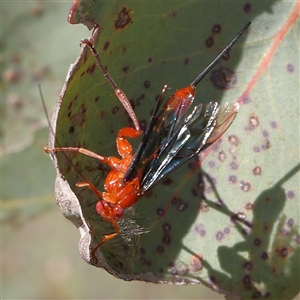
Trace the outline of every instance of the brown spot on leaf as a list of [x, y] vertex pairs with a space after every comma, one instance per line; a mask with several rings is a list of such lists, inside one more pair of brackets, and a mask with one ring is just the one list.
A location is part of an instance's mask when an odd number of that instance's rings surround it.
[[260, 246], [261, 244], [261, 240], [257, 238], [255, 238], [253, 242], [255, 246]]
[[74, 126], [70, 126], [69, 130], [69, 134], [71, 134], [75, 131]]
[[239, 144], [239, 140], [237, 136], [235, 135], [231, 135], [228, 137], [228, 141], [233, 145], [237, 146]]
[[163, 185], [167, 185], [167, 186], [171, 184], [172, 184], [173, 180], [169, 177], [167, 177], [169, 176], [165, 177], [161, 183]]
[[116, 114], [119, 110], [120, 108], [117, 106], [115, 106], [112, 111], [112, 114]]
[[288, 65], [287, 63], [287, 69], [289, 73], [293, 73], [295, 69], [293, 65], [289, 63]]
[[213, 36], [212, 38], [211, 36], [207, 38], [205, 42], [206, 46], [209, 48], [211, 48], [213, 46], [214, 42]]
[[107, 50], [110, 44], [108, 41], [104, 44], [103, 50]]
[[253, 269], [253, 265], [251, 261], [248, 261], [244, 263], [243, 268], [248, 271], [251, 271]]
[[190, 260], [191, 269], [193, 272], [197, 272], [203, 269], [203, 259], [201, 255], [193, 255]]
[[254, 209], [253, 208], [253, 203], [249, 202], [245, 205], [245, 209], [250, 210]]
[[162, 239], [162, 242], [167, 245], [170, 245], [171, 241], [171, 238], [169, 234], [165, 234]]
[[261, 257], [263, 260], [267, 260], [269, 257], [269, 256], [267, 252], [263, 252], [261, 255]]
[[89, 67], [87, 71], [88, 73], [93, 74], [96, 68], [96, 63], [95, 63]]
[[184, 203], [180, 203], [178, 206], [178, 210], [180, 211], [184, 211], [188, 206], [188, 204]]
[[284, 257], [288, 256], [289, 252], [288, 248], [284, 247], [282, 248], [277, 251], [281, 257], [286, 258]]
[[270, 124], [273, 129], [276, 129], [277, 127], [277, 122], [273, 121], [270, 123]]
[[178, 197], [174, 196], [173, 198], [172, 196], [171, 203], [174, 205], [178, 203], [176, 202], [180, 202], [180, 199]]
[[257, 299], [261, 297], [261, 292], [259, 291], [257, 291], [252, 295], [252, 299]]
[[289, 220], [288, 218], [287, 224], [289, 227], [293, 227], [294, 223], [294, 221], [291, 217]]
[[212, 28], [212, 32], [213, 34], [217, 34], [221, 32], [221, 25], [217, 24], [215, 24]]
[[197, 224], [195, 227], [195, 231], [202, 237], [204, 237], [206, 235], [206, 231], [202, 224]]
[[244, 286], [246, 290], [252, 289], [251, 288], [251, 284], [252, 286], [251, 281], [251, 277], [249, 275], [245, 275], [247, 276], [244, 276], [243, 281]]
[[223, 54], [222, 59], [226, 61], [230, 59], [230, 54], [228, 50], [227, 52]]
[[222, 162], [224, 162], [226, 158], [226, 155], [224, 151], [220, 151], [218, 155], [218, 159]]
[[188, 65], [189, 61], [189, 58], [187, 56], [184, 61], [184, 65]]
[[253, 169], [253, 174], [257, 176], [260, 175], [261, 175], [261, 167], [257, 166]]
[[165, 233], [170, 232], [171, 231], [171, 227], [169, 223], [164, 223], [162, 226], [163, 229]]
[[251, 116], [249, 119], [250, 126], [254, 127], [254, 128], [258, 126], [259, 125], [259, 121], [257, 117], [255, 116]]
[[224, 229], [224, 234], [229, 234], [230, 233], [230, 229], [231, 228], [227, 227], [225, 228]]
[[129, 66], [126, 66], [122, 68], [123, 72], [126, 73], [128, 72]]
[[144, 83], [144, 87], [146, 88], [150, 88], [151, 86], [151, 82], [148, 80], [147, 79]]
[[287, 192], [287, 196], [289, 199], [293, 199], [295, 197], [295, 193], [293, 191], [289, 191]]
[[234, 161], [230, 163], [230, 168], [233, 170], [237, 170], [239, 167], [239, 165], [235, 162]]
[[270, 147], [270, 141], [268, 139], [264, 139], [263, 144], [261, 147], [263, 150], [269, 149]]
[[262, 129], [262, 133], [265, 138], [267, 138], [269, 135], [268, 131], [264, 129], [263, 131]]
[[130, 10], [127, 10], [126, 7], [123, 7], [121, 11], [118, 14], [118, 18], [115, 22], [115, 28], [118, 29], [124, 29], [125, 26], [129, 24], [132, 20], [129, 14]]
[[159, 207], [156, 211], [158, 216], [163, 216], [165, 213], [164, 209], [160, 208]]
[[164, 251], [164, 247], [160, 245], [157, 247], [157, 252], [159, 253], [163, 253]]
[[251, 10], [251, 4], [247, 3], [246, 3], [243, 8], [243, 9], [245, 13], [249, 13]]
[[230, 175], [228, 179], [231, 184], [233, 184], [237, 182], [237, 177], [235, 175], [231, 175], [231, 177]]
[[241, 181], [240, 186], [241, 190], [245, 192], [248, 192], [251, 188], [251, 184], [248, 182]]
[[254, 146], [253, 149], [253, 150], [255, 153], [259, 153], [260, 152], [260, 148], [258, 146]]
[[231, 88], [235, 86], [237, 82], [237, 78], [235, 73], [227, 68], [221, 67], [220, 69], [213, 71], [211, 76], [210, 79], [215, 87], [220, 89], [223, 90]]
[[84, 124], [85, 119], [85, 115], [86, 109], [84, 105], [82, 104], [79, 109], [77, 113], [71, 117], [70, 118], [73, 125], [82, 126], [83, 122]]
[[223, 239], [224, 235], [222, 231], [218, 231], [216, 234], [216, 238], [219, 242], [220, 241]]
[[145, 98], [145, 94], [142, 94], [138, 97], [137, 97], [135, 101], [136, 105], [136, 106], [140, 105], [142, 99], [143, 100]]

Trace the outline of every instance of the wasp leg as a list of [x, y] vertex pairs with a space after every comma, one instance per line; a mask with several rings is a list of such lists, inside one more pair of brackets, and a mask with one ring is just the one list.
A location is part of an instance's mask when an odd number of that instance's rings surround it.
[[96, 252], [99, 248], [101, 246], [106, 242], [110, 240], [119, 234], [119, 227], [117, 222], [115, 220], [113, 223], [114, 228], [116, 232], [112, 234], [106, 235], [105, 235], [103, 239], [94, 249], [91, 254], [92, 256], [96, 262], [97, 265], [98, 261], [98, 260], [95, 254]]

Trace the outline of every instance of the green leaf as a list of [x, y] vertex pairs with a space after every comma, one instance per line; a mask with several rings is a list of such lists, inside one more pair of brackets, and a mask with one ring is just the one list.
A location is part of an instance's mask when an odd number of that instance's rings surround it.
[[[242, 104], [237, 117], [226, 134], [196, 160], [182, 167], [138, 201], [120, 223], [120, 235], [102, 245], [96, 253], [97, 260], [91, 253], [106, 235], [114, 232], [112, 225], [102, 220], [95, 210], [96, 196], [88, 190], [76, 187], [76, 182], [90, 180], [102, 191], [107, 168], [92, 158], [76, 153], [59, 153], [53, 158], [59, 167], [56, 185], [56, 197], [63, 214], [81, 230], [80, 253], [88, 263], [101, 267], [119, 278], [182, 284], [201, 282], [207, 286], [232, 298], [238, 296], [244, 299], [263, 297], [271, 299], [291, 299], [298, 293], [299, 271], [299, 135], [298, 113], [299, 109], [299, 69], [299, 47], [296, 43], [299, 23], [299, 5], [294, 2], [219, 2], [156, 2], [138, 1], [98, 2], [76, 1], [69, 16], [71, 23], [99, 24], [100, 34], [94, 38], [94, 43], [104, 64], [113, 78], [131, 101], [141, 124], [147, 124], [157, 96], [165, 83], [173, 90], [187, 86], [233, 37], [248, 20], [253, 21], [250, 30], [233, 48], [226, 60], [222, 60], [198, 87], [195, 103], [214, 101]], [[131, 125], [129, 118], [98, 68], [90, 51], [84, 47], [78, 59], [71, 67], [53, 121], [56, 137], [56, 146], [83, 147], [105, 156], [117, 156], [115, 142], [116, 134], [120, 128]], [[52, 135], [49, 143], [52, 148], [55, 142]], [[132, 140], [135, 150], [139, 141]]]

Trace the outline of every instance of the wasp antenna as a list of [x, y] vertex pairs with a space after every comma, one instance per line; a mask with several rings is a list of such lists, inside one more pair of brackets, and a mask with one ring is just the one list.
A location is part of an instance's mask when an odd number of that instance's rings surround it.
[[41, 100], [42, 102], [44, 113], [46, 117], [48, 125], [50, 126], [52, 132], [52, 128], [51, 125], [50, 120], [47, 109], [43, 95], [40, 83], [38, 83], [38, 87], [40, 95]]
[[[43, 95], [42, 91], [41, 86], [42, 85], [38, 84], [38, 87], [41, 99], [44, 112], [44, 113], [46, 117], [50, 132], [54, 137], [55, 143], [60, 147], [56, 149], [62, 148], [60, 149], [67, 148], [72, 149], [72, 147], [62, 147], [56, 137], [54, 128], [52, 126], [49, 116], [45, 101]], [[84, 181], [89, 182], [85, 177], [77, 168], [68, 157], [68, 156], [64, 154], [66, 159]], [[48, 146], [43, 147], [45, 152], [48, 153], [50, 153], [46, 150], [48, 150]], [[74, 152], [71, 150], [70, 150], [70, 151]], [[64, 152], [63, 150], [62, 152]]]
[[248, 22], [241, 30], [233, 39], [220, 53], [205, 69], [201, 72], [191, 84], [191, 86], [193, 86], [195, 87], [207, 74], [219, 61], [228, 50], [237, 42], [247, 29], [250, 26], [251, 22]]

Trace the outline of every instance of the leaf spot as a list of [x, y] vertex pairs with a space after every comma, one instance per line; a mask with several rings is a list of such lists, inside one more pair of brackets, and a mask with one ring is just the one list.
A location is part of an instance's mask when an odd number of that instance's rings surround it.
[[235, 86], [237, 82], [237, 77], [235, 73], [227, 68], [222, 67], [217, 70], [213, 71], [211, 76], [210, 79], [214, 86], [217, 88], [221, 90], [224, 90], [229, 89]]
[[252, 262], [248, 261], [244, 263], [243, 268], [248, 271], [251, 271], [253, 269], [253, 265]]
[[260, 175], [261, 175], [261, 167], [257, 166], [253, 169], [253, 174], [257, 176]]
[[235, 175], [231, 175], [230, 177], [229, 175], [228, 181], [229, 179], [229, 183], [233, 184], [237, 182], [237, 177]]
[[151, 82], [148, 80], [147, 79], [144, 83], [144, 87], [146, 88], [150, 88], [151, 86]]
[[287, 224], [289, 227], [293, 227], [294, 223], [294, 221], [291, 217], [289, 220], [288, 218]]
[[293, 73], [295, 69], [293, 65], [289, 63], [288, 65], [287, 63], [287, 69], [289, 73]]
[[115, 106], [112, 111], [112, 114], [116, 114], [119, 110], [120, 108], [117, 106]]
[[115, 28], [118, 29], [124, 29], [126, 25], [127, 25], [131, 22], [132, 24], [132, 20], [129, 15], [130, 10], [127, 10], [126, 7], [123, 7], [121, 11], [121, 12], [118, 13], [118, 18], [115, 22]]
[[110, 44], [108, 41], [104, 44], [103, 50], [107, 50]]
[[209, 48], [211, 48], [213, 46], [214, 42], [213, 36], [212, 38], [211, 36], [207, 38], [205, 42], [206, 46]]
[[255, 238], [253, 242], [255, 246], [260, 246], [261, 244], [261, 240], [257, 238]]
[[157, 247], [157, 252], [159, 253], [163, 253], [164, 251], [164, 247], [160, 245]]
[[218, 231], [216, 234], [216, 238], [219, 242], [220, 241], [223, 239], [224, 235], [222, 231]]
[[290, 199], [294, 199], [295, 195], [296, 194], [292, 191], [288, 191], [287, 193], [287, 197]]
[[248, 182], [241, 181], [240, 183], [240, 187], [242, 191], [247, 192], [251, 189], [251, 184]]
[[251, 10], [251, 5], [248, 3], [246, 3], [243, 8], [243, 9], [245, 13], [249, 13]]
[[70, 126], [69, 130], [69, 134], [70, 134], [74, 133], [75, 129], [74, 130], [74, 126]]
[[213, 34], [217, 34], [221, 32], [221, 26], [219, 24], [215, 24], [212, 28], [212, 32]]
[[194, 273], [195, 272], [202, 270], [204, 265], [203, 264], [203, 259], [201, 255], [193, 255], [190, 260], [191, 269]]

